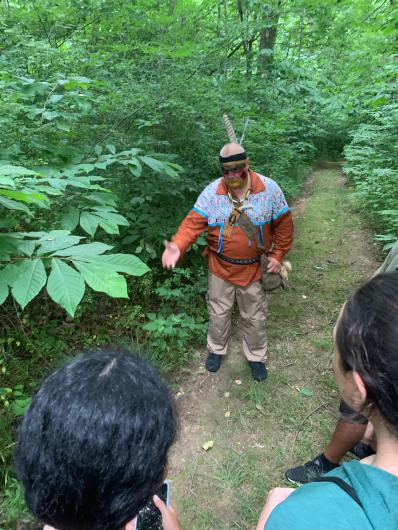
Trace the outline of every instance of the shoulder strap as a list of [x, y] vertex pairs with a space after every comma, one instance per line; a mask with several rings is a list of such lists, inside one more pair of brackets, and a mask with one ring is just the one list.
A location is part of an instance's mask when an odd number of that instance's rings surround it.
[[363, 506], [354, 488], [342, 479], [338, 477], [332, 476], [326, 476], [322, 477], [318, 477], [310, 482], [329, 482], [334, 483], [346, 492], [363, 510]]

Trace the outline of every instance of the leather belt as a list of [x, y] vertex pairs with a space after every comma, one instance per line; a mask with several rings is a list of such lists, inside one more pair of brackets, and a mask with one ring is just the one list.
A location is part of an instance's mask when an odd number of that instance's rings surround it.
[[258, 256], [253, 258], [241, 259], [233, 258], [226, 256], [222, 254], [217, 254], [217, 257], [222, 260], [231, 263], [241, 265], [248, 265], [256, 263], [260, 261], [262, 256]]

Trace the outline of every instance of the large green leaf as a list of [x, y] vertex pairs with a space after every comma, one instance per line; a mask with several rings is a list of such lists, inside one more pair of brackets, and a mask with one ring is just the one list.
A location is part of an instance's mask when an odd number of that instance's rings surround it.
[[0, 271], [0, 306], [5, 301], [8, 296], [9, 292], [9, 289], [7, 283], [4, 278], [3, 275], [3, 271]]
[[114, 212], [101, 210], [96, 208], [95, 209], [95, 215], [96, 215], [107, 221], [113, 222], [114, 223], [118, 225], [129, 226], [129, 223], [126, 218], [121, 215]]
[[11, 199], [1, 196], [0, 197], [0, 205], [1, 205], [11, 210], [18, 210], [23, 211], [26, 213], [30, 214], [30, 211], [28, 207], [21, 203]]
[[11, 177], [5, 176], [0, 175], [0, 185], [5, 186], [12, 187], [10, 188], [15, 188], [15, 183], [13, 179]]
[[142, 166], [138, 160], [139, 159], [132, 159], [125, 162], [128, 164], [128, 168], [132, 175], [136, 177], [140, 177], [142, 173], [143, 169]]
[[140, 160], [143, 162], [152, 169], [157, 172], [162, 173], [160, 172], [165, 172], [165, 164], [162, 162], [156, 159], [149, 156], [139, 156]]
[[52, 269], [47, 284], [47, 291], [52, 300], [62, 307], [73, 317], [77, 307], [84, 295], [85, 287], [84, 281], [81, 275], [74, 269], [61, 260], [53, 258], [52, 261]]
[[13, 234], [0, 234], [0, 259], [4, 254], [9, 255], [9, 254], [14, 255], [18, 253], [18, 247], [20, 243], [20, 239]]
[[112, 193], [102, 193], [94, 191], [89, 194], [84, 195], [83, 197], [92, 203], [94, 203], [101, 206], [105, 206], [116, 207], [116, 196]]
[[104, 229], [103, 230], [109, 234], [119, 234], [119, 230], [118, 225], [110, 221], [100, 218], [98, 218], [100, 227]]
[[17, 264], [8, 264], [1, 272], [1, 280], [11, 287], [15, 284], [19, 277], [20, 273], [20, 266], [22, 265], [22, 261]]
[[48, 240], [42, 243], [38, 250], [38, 254], [41, 255], [45, 254], [52, 253], [61, 249], [72, 247], [79, 243], [82, 238], [83, 237], [71, 235], [62, 235], [59, 237], [53, 237], [49, 236]]
[[67, 184], [68, 184], [67, 179], [55, 178], [50, 178], [48, 179], [47, 179], [49, 183], [53, 188], [65, 191]]
[[70, 256], [74, 257], [81, 256], [95, 256], [103, 253], [113, 248], [112, 246], [99, 242], [92, 242], [94, 243], [84, 244], [74, 246], [60, 250], [54, 253], [55, 256]]
[[40, 238], [39, 242], [42, 243], [46, 241], [52, 240], [59, 237], [64, 236], [70, 235], [70, 231], [68, 230], [51, 230], [48, 232], [30, 232], [26, 233], [32, 237], [40, 237]]
[[25, 255], [29, 257], [32, 256], [34, 250], [36, 245], [35, 241], [27, 240], [23, 240], [19, 242], [18, 247], [18, 251]]
[[22, 176], [35, 175], [36, 173], [37, 172], [33, 171], [21, 166], [15, 166], [6, 164], [0, 166], [0, 175], [9, 176]]
[[34, 298], [37, 296], [45, 284], [47, 278], [44, 266], [40, 259], [35, 259], [33, 260], [25, 260], [19, 267], [19, 273], [17, 281], [14, 284], [12, 288], [12, 294], [16, 301], [21, 305], [22, 309]]
[[80, 217], [80, 225], [86, 233], [87, 232], [90, 236], [94, 236], [98, 226], [98, 221], [99, 221], [98, 217], [95, 216], [87, 212], [83, 212]]
[[103, 266], [99, 266], [94, 263], [86, 263], [75, 261], [73, 263], [80, 272], [87, 283], [93, 290], [105, 293], [112, 297], [128, 298], [127, 290], [127, 286], [125, 278], [109, 268], [104, 268]]
[[4, 189], [0, 189], [0, 194], [7, 197], [11, 199], [28, 203], [32, 203], [37, 201], [42, 202], [48, 202], [48, 198], [44, 195], [39, 193], [33, 193], [21, 191], [15, 191]]
[[79, 210], [75, 209], [73, 209], [68, 212], [62, 216], [61, 221], [61, 226], [66, 229], [71, 231], [75, 229], [79, 222], [79, 218], [80, 214]]
[[148, 266], [137, 257], [129, 254], [110, 254], [108, 255], [102, 255], [93, 257], [91, 256], [80, 256], [79, 261], [94, 263], [98, 266], [103, 266], [116, 272], [121, 272], [136, 276], [141, 276], [150, 270]]

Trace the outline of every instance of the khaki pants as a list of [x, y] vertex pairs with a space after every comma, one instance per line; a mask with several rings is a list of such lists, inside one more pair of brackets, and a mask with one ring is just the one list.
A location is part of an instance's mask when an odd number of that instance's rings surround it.
[[265, 326], [266, 319], [267, 299], [260, 281], [254, 282], [246, 286], [235, 285], [209, 273], [208, 291], [207, 300], [209, 319], [209, 326], [207, 340], [208, 350], [219, 355], [225, 355], [227, 351], [231, 327], [231, 318], [236, 297], [241, 317], [243, 351], [248, 361], [266, 361], [267, 344]]

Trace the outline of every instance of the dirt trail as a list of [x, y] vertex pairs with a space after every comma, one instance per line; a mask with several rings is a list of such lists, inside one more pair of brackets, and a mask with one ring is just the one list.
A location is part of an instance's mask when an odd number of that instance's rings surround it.
[[[207, 373], [203, 366], [205, 352], [198, 353], [198, 360], [192, 364], [192, 372], [183, 382], [177, 396], [181, 419], [180, 436], [171, 456], [169, 474], [173, 482], [173, 503], [177, 508], [185, 529], [198, 530], [249, 529], [254, 527], [268, 489], [283, 482], [283, 470], [293, 463], [305, 461], [319, 450], [332, 429], [338, 398], [330, 366], [332, 349], [331, 332], [340, 306], [354, 286], [368, 277], [377, 266], [377, 253], [369, 232], [362, 227], [339, 166], [327, 165], [328, 169], [319, 168], [310, 175], [299, 198], [292, 207], [296, 227], [295, 246], [289, 257], [293, 264], [292, 287], [288, 292], [271, 295], [267, 328], [269, 347], [269, 378], [262, 384], [252, 380], [242, 353], [238, 330], [238, 314], [234, 315], [233, 335], [230, 343], [229, 354], [216, 374]], [[206, 452], [203, 444], [210, 441], [215, 444]]]

